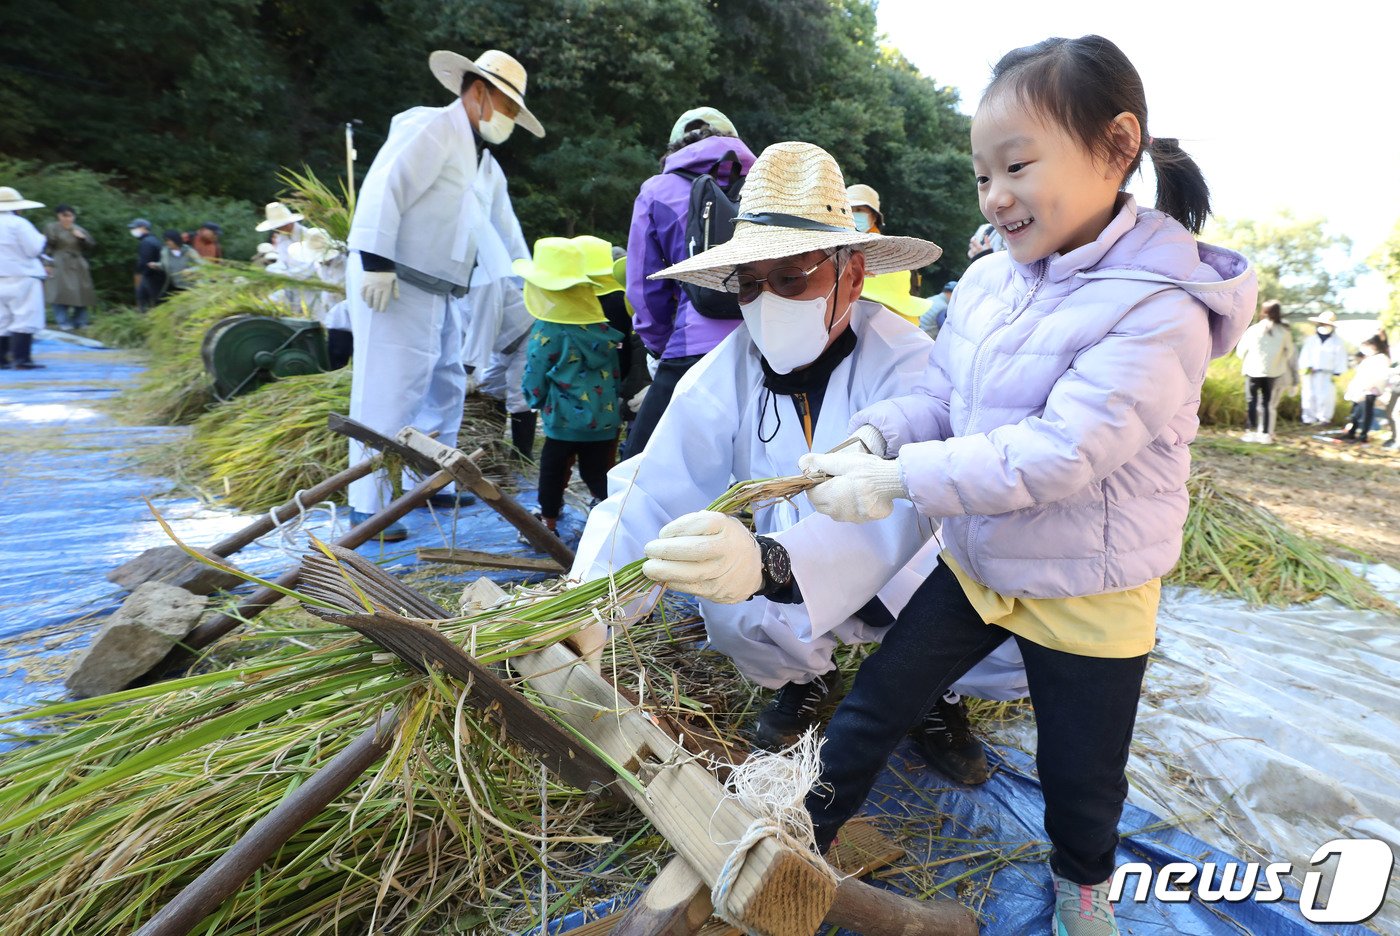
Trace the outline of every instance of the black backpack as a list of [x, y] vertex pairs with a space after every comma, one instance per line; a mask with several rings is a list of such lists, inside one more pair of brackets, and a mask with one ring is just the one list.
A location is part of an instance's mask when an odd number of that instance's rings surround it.
[[[737, 154], [731, 149], [714, 163], [706, 173], [700, 174], [681, 169], [671, 170], [676, 174], [691, 180], [691, 191], [685, 232], [687, 256], [691, 256], [728, 241], [732, 237], [740, 193], [744, 180]], [[697, 311], [706, 317], [718, 319], [740, 319], [741, 315], [736, 294], [682, 282], [682, 287]], [[718, 182], [719, 171], [725, 163], [731, 163], [731, 181], [727, 189]]]

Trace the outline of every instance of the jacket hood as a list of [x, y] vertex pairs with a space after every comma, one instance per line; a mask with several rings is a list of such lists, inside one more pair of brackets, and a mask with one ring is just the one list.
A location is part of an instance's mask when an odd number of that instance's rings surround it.
[[[1125, 196], [1120, 210], [1096, 240], [1065, 254], [1052, 254], [1048, 259], [1047, 279], [1053, 282], [1071, 279], [1123, 279], [1171, 284], [1186, 291], [1208, 308], [1213, 358], [1228, 354], [1235, 347], [1254, 317], [1258, 289], [1257, 275], [1245, 257], [1235, 251], [1201, 242], [1174, 218], [1154, 209], [1139, 209], [1133, 196]], [[1015, 264], [1018, 271], [1033, 282], [1036, 277], [1035, 264]]]
[[707, 170], [728, 151], [733, 150], [742, 167], [742, 174], [746, 175], [756, 158], [750, 149], [738, 137], [725, 137], [713, 136], [704, 138], [681, 149], [666, 158], [664, 172], [670, 172], [680, 169], [698, 173]]

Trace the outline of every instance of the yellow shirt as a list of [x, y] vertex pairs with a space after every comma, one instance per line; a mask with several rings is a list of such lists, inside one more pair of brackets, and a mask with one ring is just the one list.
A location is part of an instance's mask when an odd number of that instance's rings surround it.
[[1046, 599], [1021, 599], [1005, 597], [970, 577], [945, 551], [939, 557], [955, 575], [970, 603], [985, 623], [997, 625], [1036, 644], [1055, 650], [1097, 658], [1130, 658], [1145, 655], [1153, 648], [1161, 585], [1160, 577], [1133, 589], [1082, 597]]

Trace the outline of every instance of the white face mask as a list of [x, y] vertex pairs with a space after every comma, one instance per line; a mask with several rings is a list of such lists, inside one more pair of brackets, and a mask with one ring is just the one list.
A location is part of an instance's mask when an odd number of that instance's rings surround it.
[[132, 237], [138, 239], [142, 237], [144, 232], [136, 229], [129, 230], [129, 232]]
[[504, 143], [512, 134], [516, 122], [499, 110], [495, 110], [489, 120], [479, 120], [477, 129], [481, 137], [486, 144], [497, 145]]
[[825, 350], [831, 329], [839, 325], [849, 313], [850, 308], [828, 328], [826, 322], [827, 301], [836, 289], [834, 284], [832, 292], [825, 297], [801, 300], [782, 297], [766, 289], [751, 303], [740, 306], [741, 314], [756, 346], [773, 371], [779, 374], [786, 374], [812, 363]]

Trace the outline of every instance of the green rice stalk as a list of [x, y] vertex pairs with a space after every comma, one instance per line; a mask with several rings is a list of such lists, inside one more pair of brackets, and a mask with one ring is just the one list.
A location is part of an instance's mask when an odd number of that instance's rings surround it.
[[[599, 841], [637, 824], [636, 813], [597, 802], [548, 780], [541, 800], [539, 767], [464, 703], [459, 687], [417, 673], [345, 630], [274, 609], [254, 628], [215, 647], [214, 660], [234, 656], [235, 665], [95, 699], [60, 702], [1, 722], [42, 722], [50, 733], [0, 756], [0, 906], [0, 935], [116, 934], [133, 931], [389, 706], [401, 713], [393, 748], [366, 780], [309, 824], [205, 924], [205, 931], [234, 934], [433, 931], [462, 919], [480, 919], [485, 930], [536, 891], [541, 840], [558, 856], [550, 877], [579, 906], [593, 902], [592, 889], [570, 884], [563, 866], [624, 859]], [[634, 562], [611, 578], [433, 624], [489, 664], [571, 634], [654, 587]], [[628, 657], [633, 638], [612, 649], [617, 680], [649, 681], [645, 696], [668, 714], [699, 704], [662, 691], [654, 658]], [[764, 497], [791, 495], [791, 484], [757, 483], [731, 491], [716, 504], [741, 510]], [[698, 655], [659, 636], [656, 644], [680, 660]], [[540, 826], [540, 808], [547, 805], [548, 826]], [[700, 672], [714, 673], [713, 657]], [[640, 856], [650, 869], [656, 855]]]
[[87, 330], [87, 336], [99, 341], [107, 347], [124, 349], [143, 348], [147, 346], [152, 319], [146, 314], [132, 308], [126, 307], [102, 311], [94, 315], [90, 326]]
[[338, 192], [321, 180], [310, 167], [303, 165], [301, 171], [283, 169], [277, 178], [287, 187], [281, 198], [295, 213], [303, 215], [306, 226], [323, 229], [336, 243], [347, 243], [354, 209], [354, 198], [347, 190], [343, 179], [338, 180]]
[[1351, 609], [1398, 610], [1366, 581], [1332, 559], [1321, 546], [1293, 532], [1274, 514], [1220, 487], [1209, 472], [1198, 472], [1187, 481], [1191, 504], [1185, 526], [1181, 559], [1165, 581], [1236, 596], [1254, 605], [1288, 606], [1330, 596]]

